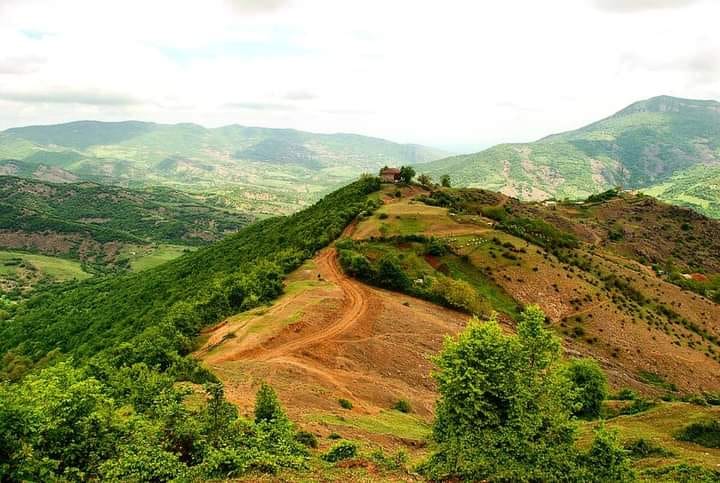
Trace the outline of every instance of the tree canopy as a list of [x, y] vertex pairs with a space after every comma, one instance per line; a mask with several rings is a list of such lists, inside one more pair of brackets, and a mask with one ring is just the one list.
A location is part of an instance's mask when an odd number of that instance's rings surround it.
[[[530, 306], [524, 311], [517, 327], [517, 334], [506, 334], [494, 318], [484, 324], [475, 319], [457, 338], [446, 340], [443, 351], [435, 360], [437, 369], [434, 374], [440, 393], [433, 432], [438, 449], [424, 465], [425, 472], [434, 479], [457, 478], [465, 480], [520, 481], [546, 481], [567, 480], [570, 475], [585, 475], [585, 461], [589, 456], [581, 454], [576, 448], [572, 413], [575, 407], [575, 388], [561, 370], [561, 347], [557, 338], [544, 327], [545, 315], [538, 307]], [[615, 443], [612, 435], [602, 435], [607, 444], [599, 454], [612, 463], [620, 478], [631, 478], [629, 471], [617, 470], [617, 466], [625, 463], [624, 453]]]

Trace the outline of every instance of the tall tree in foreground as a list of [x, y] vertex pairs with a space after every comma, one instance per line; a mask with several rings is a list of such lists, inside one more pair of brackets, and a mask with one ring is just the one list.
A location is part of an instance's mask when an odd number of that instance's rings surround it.
[[[538, 307], [529, 307], [523, 313], [515, 335], [505, 334], [494, 319], [484, 323], [474, 320], [456, 339], [447, 339], [443, 351], [435, 360], [437, 370], [434, 375], [440, 392], [433, 435], [439, 449], [424, 465], [425, 472], [433, 479], [458, 478], [462, 480], [522, 481], [564, 481], [575, 477], [593, 480], [592, 473], [583, 469], [590, 459], [576, 449], [572, 413], [576, 406], [574, 399], [575, 391], [570, 380], [561, 372], [561, 347], [556, 337], [543, 327], [545, 316]], [[619, 462], [624, 464], [614, 474], [619, 482], [632, 479], [621, 448], [608, 443], [602, 453], [615, 470]], [[598, 455], [593, 453], [592, 463], [597, 464]], [[612, 435], [603, 440], [613, 442]]]

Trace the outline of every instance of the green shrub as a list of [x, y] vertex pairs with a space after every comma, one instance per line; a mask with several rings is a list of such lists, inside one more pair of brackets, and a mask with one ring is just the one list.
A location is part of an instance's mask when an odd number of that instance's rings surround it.
[[255, 420], [257, 423], [262, 422], [266, 422], [277, 421], [286, 419], [285, 414], [280, 404], [274, 389], [267, 384], [263, 383], [258, 391], [256, 395], [255, 410]]
[[411, 406], [409, 402], [406, 400], [403, 399], [399, 400], [394, 404], [392, 408], [403, 413], [410, 413], [411, 411]]
[[433, 256], [441, 256], [447, 253], [447, 248], [445, 244], [436, 238], [432, 238], [427, 245], [425, 250], [425, 254]]
[[370, 455], [370, 459], [379, 467], [387, 471], [396, 471], [405, 469], [409, 459], [406, 451], [400, 450], [390, 455], [386, 455], [382, 448], [380, 448], [373, 451]]
[[467, 282], [463, 280], [457, 280], [441, 275], [432, 279], [430, 289], [431, 293], [446, 305], [450, 307], [462, 310], [474, 315], [482, 315], [490, 313], [490, 308], [488, 304], [484, 299], [480, 298], [475, 288]]
[[654, 407], [655, 403], [651, 401], [646, 400], [642, 398], [636, 397], [631, 405], [628, 406], [621, 409], [619, 415], [631, 415], [640, 413], [648, 410]]
[[569, 379], [575, 389], [576, 395], [575, 399], [579, 406], [574, 412], [574, 415], [585, 418], [595, 418], [599, 416], [602, 406], [602, 402], [606, 399], [608, 392], [607, 380], [604, 373], [598, 364], [594, 360], [588, 359], [577, 359], [569, 362], [564, 371], [565, 376]]
[[375, 272], [368, 259], [363, 255], [351, 249], [339, 249], [339, 261], [344, 272], [363, 281], [372, 282], [376, 277]]
[[611, 399], [620, 400], [634, 400], [637, 398], [637, 394], [632, 390], [628, 388], [623, 388]]
[[356, 457], [358, 452], [358, 444], [352, 441], [341, 441], [331, 448], [321, 457], [328, 462], [335, 462]]
[[410, 281], [407, 275], [402, 268], [397, 258], [391, 255], [386, 255], [382, 257], [378, 263], [377, 277], [377, 283], [381, 286], [393, 290], [402, 291], [407, 289], [410, 285]]
[[576, 446], [571, 413], [573, 409], [573, 387], [561, 371], [561, 343], [545, 326], [545, 315], [538, 307], [530, 306], [521, 314], [516, 335], [506, 334], [495, 320], [482, 323], [473, 320], [456, 338], [446, 340], [441, 354], [434, 359], [438, 369], [434, 373], [440, 395], [437, 405], [433, 436], [437, 449], [419, 469], [428, 477], [437, 480], [449, 479], [467, 481], [630, 481], [632, 474], [624, 450], [618, 446], [615, 435], [599, 430], [588, 453], [580, 453]]
[[337, 400], [339, 404], [343, 409], [345, 409], [349, 410], [353, 408], [353, 403], [347, 399], [341, 398]]
[[708, 448], [720, 448], [720, 421], [716, 420], [710, 420], [691, 424], [682, 429], [677, 435], [676, 438], [682, 441], [692, 442]]
[[651, 441], [644, 438], [641, 438], [625, 443], [624, 447], [633, 458], [645, 458], [653, 456], [668, 456], [672, 454], [661, 446]]
[[502, 206], [491, 206], [487, 207], [483, 207], [481, 210], [482, 214], [486, 217], [500, 222], [504, 221], [508, 216], [506, 209]]
[[295, 437], [296, 441], [309, 448], [318, 448], [318, 441], [316, 436], [312, 433], [308, 431], [302, 431], [298, 432]]
[[343, 439], [341, 438], [343, 437], [339, 434], [335, 432], [333, 432], [328, 435], [328, 439], [335, 440]]
[[614, 188], [598, 194], [594, 194], [589, 196], [586, 201], [591, 203], [607, 201], [617, 197], [619, 194], [619, 188]]
[[712, 406], [720, 406], [720, 392], [716, 392], [714, 393], [707, 393], [703, 394], [704, 400], [705, 398], [706, 403]]
[[599, 483], [612, 482], [616, 483], [633, 482], [636, 478], [626, 451], [618, 443], [617, 433], [600, 428], [596, 433], [593, 442], [589, 451], [581, 456], [580, 461], [581, 468], [578, 473], [578, 481], [595, 482]]

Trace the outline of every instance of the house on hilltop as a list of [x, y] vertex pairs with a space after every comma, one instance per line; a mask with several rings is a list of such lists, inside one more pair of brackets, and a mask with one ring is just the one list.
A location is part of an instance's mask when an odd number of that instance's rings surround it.
[[382, 182], [389, 183], [396, 183], [400, 181], [400, 168], [393, 168], [385, 167], [380, 170], [380, 177]]

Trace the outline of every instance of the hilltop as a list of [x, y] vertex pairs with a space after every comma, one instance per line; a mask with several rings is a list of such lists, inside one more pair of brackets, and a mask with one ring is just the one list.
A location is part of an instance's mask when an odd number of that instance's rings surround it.
[[79, 121], [64, 124], [13, 128], [0, 133], [0, 173], [51, 181], [88, 180], [133, 187], [164, 185], [195, 192], [213, 192], [227, 196], [241, 210], [270, 214], [292, 212], [365, 172], [373, 172], [385, 165], [419, 164], [446, 156], [445, 152], [420, 145], [398, 144], [382, 139], [350, 134], [320, 134], [288, 129], [276, 129], [233, 125], [210, 129], [190, 123], [169, 125], [134, 121], [116, 122]]
[[[720, 165], [720, 102], [684, 99], [662, 96], [635, 103], [607, 118], [574, 131], [551, 135], [532, 143], [508, 144], [499, 145], [478, 153], [447, 158], [423, 166], [421, 170], [436, 177], [449, 173], [456, 185], [489, 189], [527, 200], [582, 198], [615, 186], [636, 189], [663, 183], [669, 189], [677, 185], [675, 176], [682, 178], [685, 172], [694, 173]], [[678, 187], [676, 193], [663, 197], [668, 201], [688, 204], [707, 214], [715, 213], [706, 203], [695, 203], [691, 193], [682, 194], [683, 188]], [[714, 198], [707, 203], [717, 203]]]

